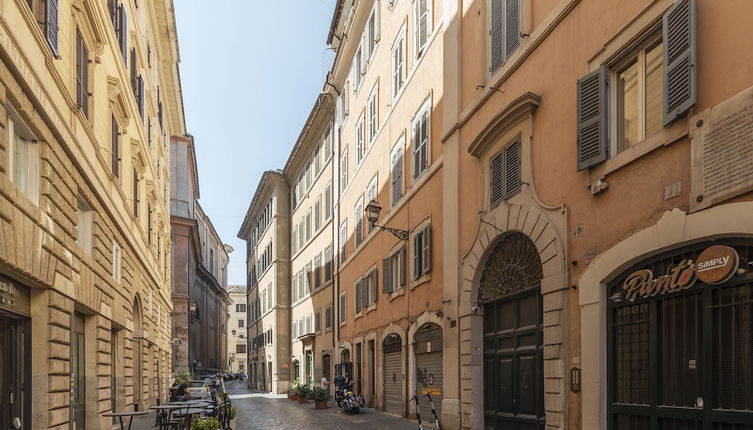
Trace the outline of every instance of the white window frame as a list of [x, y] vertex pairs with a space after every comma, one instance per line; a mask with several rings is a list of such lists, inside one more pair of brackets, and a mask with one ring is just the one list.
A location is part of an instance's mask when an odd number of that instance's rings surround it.
[[363, 81], [364, 68], [363, 59], [363, 44], [361, 43], [358, 47], [353, 59], [352, 73], [353, 85], [353, 93], [356, 94], [360, 88]]
[[[392, 72], [391, 76], [392, 78], [392, 99], [396, 100], [405, 87], [407, 75], [406, 58], [406, 46], [405, 42], [406, 38], [406, 23], [403, 23], [393, 44], [391, 52]], [[396, 60], [396, 55], [399, 51], [400, 56], [399, 63]], [[400, 85], [396, 85], [396, 83], [398, 76]]]
[[[11, 105], [6, 105], [7, 119], [6, 129], [8, 130], [7, 139], [7, 156], [8, 163], [6, 173], [11, 182], [15, 184], [24, 195], [37, 205], [39, 204], [39, 146], [37, 140], [20, 116]], [[20, 175], [24, 181], [23, 187], [18, 181], [16, 171], [19, 163], [16, 158], [16, 152], [17, 148], [20, 144], [24, 145], [24, 149], [26, 160], [25, 165]]]
[[414, 59], [418, 59], [422, 57], [427, 46], [428, 46], [433, 30], [432, 14], [433, 14], [433, 0], [426, 0], [426, 39], [424, 44], [420, 46], [420, 19], [418, 6], [422, 0], [414, 0], [413, 5], [414, 31]]
[[[344, 261], [345, 258], [347, 258], [347, 218], [340, 224], [339, 235], [339, 243], [338, 256], [340, 259], [340, 261]], [[342, 256], [345, 255], [345, 257]]]
[[415, 132], [415, 126], [421, 119], [421, 118], [425, 112], [427, 117], [427, 122], [426, 126], [427, 130], [426, 143], [426, 164], [419, 172], [415, 172], [415, 160], [412, 159], [413, 172], [412, 177], [414, 181], [418, 181], [429, 168], [431, 164], [431, 99], [429, 96], [421, 106], [411, 121], [411, 139], [413, 147], [413, 157], [416, 157], [419, 152], [420, 148], [416, 139]]
[[[354, 207], [354, 230], [355, 246], [357, 247], [363, 242], [365, 238], [363, 226], [363, 221], [364, 217], [363, 208], [364, 206], [362, 197], [359, 197]], [[360, 239], [358, 238], [360, 233]]]
[[405, 148], [405, 134], [403, 133], [398, 139], [398, 140], [393, 147], [390, 154], [390, 205], [394, 201], [393, 194], [394, 190], [392, 188], [393, 173], [395, 162], [399, 155], [402, 155], [402, 162], [400, 168], [401, 168], [403, 180], [402, 179], [400, 185], [401, 199], [404, 194], [405, 160], [404, 154]]
[[328, 221], [332, 217], [333, 209], [333, 195], [332, 182], [328, 182], [324, 195], [324, 222]]
[[368, 99], [366, 112], [368, 116], [368, 143], [369, 147], [374, 141], [379, 131], [379, 81], [377, 81], [373, 87]]
[[341, 155], [340, 164], [340, 189], [341, 195], [347, 187], [348, 183], [348, 152], [347, 147]]
[[314, 232], [318, 232], [322, 225], [322, 195], [320, 194], [317, 199], [314, 206]]
[[356, 166], [359, 166], [365, 157], [366, 153], [366, 148], [365, 129], [364, 124], [365, 110], [359, 117], [358, 121], [356, 122], [355, 129], [356, 151]]

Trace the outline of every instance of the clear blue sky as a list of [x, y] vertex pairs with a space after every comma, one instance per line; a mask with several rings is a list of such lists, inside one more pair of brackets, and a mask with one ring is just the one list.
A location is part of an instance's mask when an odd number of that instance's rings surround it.
[[262, 173], [266, 170], [282, 168], [317, 96], [323, 87], [324, 78], [334, 55], [325, 45], [335, 0], [224, 0], [217, 3], [180, 0], [175, 2], [181, 61], [180, 68], [187, 129], [195, 138], [201, 194], [200, 203], [213, 222], [222, 240], [236, 249], [230, 256], [228, 283], [245, 284], [245, 245], [236, 235]]

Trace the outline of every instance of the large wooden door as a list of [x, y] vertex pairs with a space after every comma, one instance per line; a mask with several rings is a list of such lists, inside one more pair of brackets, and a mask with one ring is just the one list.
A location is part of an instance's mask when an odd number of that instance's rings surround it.
[[485, 428], [489, 430], [499, 429], [512, 430], [535, 430], [544, 429], [545, 421], [543, 383], [543, 332], [542, 301], [539, 289], [537, 288], [489, 303], [484, 306], [484, 395]]
[[82, 430], [86, 428], [86, 378], [84, 320], [83, 314], [75, 313], [72, 352], [72, 364], [71, 362], [72, 373], [71, 377], [73, 386], [73, 403], [74, 429]]
[[14, 429], [18, 425], [22, 428], [30, 428], [29, 377], [29, 368], [27, 364], [30, 358], [29, 350], [28, 325], [27, 321], [17, 319], [0, 317], [0, 429]]

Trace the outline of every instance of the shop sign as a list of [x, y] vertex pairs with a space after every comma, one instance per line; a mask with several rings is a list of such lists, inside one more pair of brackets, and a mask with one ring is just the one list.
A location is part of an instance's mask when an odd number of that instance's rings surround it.
[[23, 286], [18, 285], [8, 280], [0, 278], [0, 309], [2, 309], [26, 315], [30, 315], [30, 301], [28, 288]]
[[727, 281], [736, 272], [739, 262], [739, 256], [733, 248], [721, 245], [715, 245], [703, 251], [698, 257], [696, 261], [690, 259], [684, 260], [672, 268], [668, 273], [655, 278], [653, 272], [647, 269], [638, 270], [630, 274], [625, 280], [622, 285], [621, 297], [631, 302], [638, 298], [646, 298], [661, 294], [667, 294], [691, 288], [699, 278], [704, 283], [715, 285]]

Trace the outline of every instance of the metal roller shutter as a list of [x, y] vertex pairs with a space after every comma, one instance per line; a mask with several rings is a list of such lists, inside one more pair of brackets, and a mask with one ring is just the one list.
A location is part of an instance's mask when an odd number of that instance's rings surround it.
[[385, 411], [391, 413], [403, 416], [404, 410], [404, 404], [402, 384], [403, 380], [402, 357], [402, 351], [384, 353], [384, 368], [384, 403]]
[[[441, 419], [441, 405], [444, 392], [443, 387], [443, 355], [441, 351], [419, 354], [415, 357], [418, 369], [417, 392], [421, 395], [429, 391], [438, 417]], [[425, 423], [432, 423], [434, 419], [429, 402], [428, 398], [420, 395], [419, 403], [422, 420]]]

